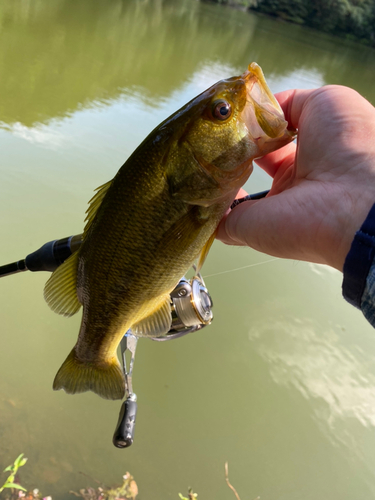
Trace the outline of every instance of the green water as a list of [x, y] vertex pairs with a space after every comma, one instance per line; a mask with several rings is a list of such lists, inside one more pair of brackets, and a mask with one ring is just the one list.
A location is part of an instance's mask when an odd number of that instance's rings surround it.
[[[235, 498], [224, 482], [224, 462], [229, 461], [230, 479], [243, 499], [286, 500], [355, 500], [375, 497], [375, 333], [362, 316], [341, 298], [341, 274], [325, 267], [293, 261], [276, 260], [248, 249], [227, 247], [216, 242], [202, 271], [214, 301], [214, 323], [203, 331], [169, 343], [139, 342], [133, 382], [139, 401], [135, 444], [127, 450], [116, 450], [110, 442], [121, 404], [103, 400], [91, 393], [73, 396], [51, 390], [55, 373], [76, 341], [80, 317], [68, 319], [53, 314], [44, 303], [42, 292], [48, 273], [26, 273], [0, 279], [0, 469], [23, 451], [30, 460], [20, 475], [23, 484], [60, 500], [70, 498], [69, 491], [96, 484], [81, 472], [107, 484], [120, 483], [123, 473], [129, 469], [138, 482], [141, 499], [175, 499], [191, 485], [199, 494], [199, 500]], [[164, 118], [220, 78], [242, 73], [250, 61], [261, 64], [273, 91], [296, 87], [308, 88], [330, 83], [352, 86], [375, 104], [375, 52], [295, 26], [235, 10], [195, 1], [139, 0], [0, 0], [0, 229], [1, 233], [0, 264], [20, 259], [49, 240], [81, 232], [87, 203], [96, 187], [110, 179], [141, 140]], [[257, 168], [245, 187], [252, 193], [267, 188], [271, 181]], [[245, 266], [242, 270], [218, 274]]]

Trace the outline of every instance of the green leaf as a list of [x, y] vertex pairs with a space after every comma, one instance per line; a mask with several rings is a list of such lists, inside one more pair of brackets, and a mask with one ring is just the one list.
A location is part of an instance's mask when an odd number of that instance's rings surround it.
[[22, 458], [24, 454], [25, 453], [21, 453], [16, 459], [14, 462], [14, 466], [18, 468], [20, 467], [20, 464], [22, 460]]
[[4, 485], [5, 488], [12, 488], [19, 489], [24, 491], [28, 491], [27, 490], [18, 484], [14, 483], [9, 483]]
[[13, 469], [13, 465], [6, 467], [3, 472], [12, 471]]
[[13, 482], [15, 477], [15, 473], [13, 471], [12, 474], [9, 475], [6, 481], [6, 485], [7, 483], [11, 483]]
[[20, 467], [25, 465], [28, 459], [27, 458], [23, 458], [20, 463], [19, 466]]

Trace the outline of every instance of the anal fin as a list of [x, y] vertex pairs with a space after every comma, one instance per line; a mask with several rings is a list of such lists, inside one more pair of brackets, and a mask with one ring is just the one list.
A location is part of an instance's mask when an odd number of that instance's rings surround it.
[[172, 323], [171, 310], [171, 300], [169, 294], [163, 297], [161, 303], [160, 302], [154, 310], [132, 326], [131, 329], [132, 333], [136, 336], [143, 337], [160, 337], [169, 331]]

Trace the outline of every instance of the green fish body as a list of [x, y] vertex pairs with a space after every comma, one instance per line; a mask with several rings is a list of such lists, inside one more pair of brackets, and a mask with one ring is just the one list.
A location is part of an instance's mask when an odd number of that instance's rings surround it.
[[52, 274], [45, 287], [45, 297], [52, 310], [69, 317], [83, 307], [82, 321], [77, 343], [57, 374], [53, 386], [55, 390], [62, 389], [72, 394], [90, 390], [107, 399], [122, 399], [125, 392], [124, 376], [116, 355], [117, 348], [125, 332], [130, 328], [136, 336], [160, 336], [169, 331], [171, 323], [170, 292], [195, 261], [201, 266], [213, 241], [218, 224], [252, 170], [252, 160], [288, 143], [294, 136], [289, 132], [280, 107], [268, 88], [259, 66], [253, 63], [243, 75], [218, 82], [161, 123], [142, 143], [126, 161], [112, 181], [99, 188], [90, 203], [81, 247]]

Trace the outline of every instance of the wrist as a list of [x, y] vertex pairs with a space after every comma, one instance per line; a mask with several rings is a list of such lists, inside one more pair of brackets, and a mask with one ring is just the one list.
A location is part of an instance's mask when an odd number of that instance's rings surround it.
[[322, 248], [325, 252], [326, 260], [327, 264], [343, 272], [345, 261], [357, 232], [361, 229], [375, 202], [375, 190], [372, 186], [371, 177], [366, 178], [367, 183], [360, 182], [361, 176], [357, 170], [357, 175], [348, 182], [346, 178], [343, 183], [336, 183], [325, 188], [330, 192], [330, 196], [325, 198], [327, 204], [324, 209], [326, 216], [320, 220], [325, 222], [321, 226], [322, 232], [319, 239], [323, 244]]

